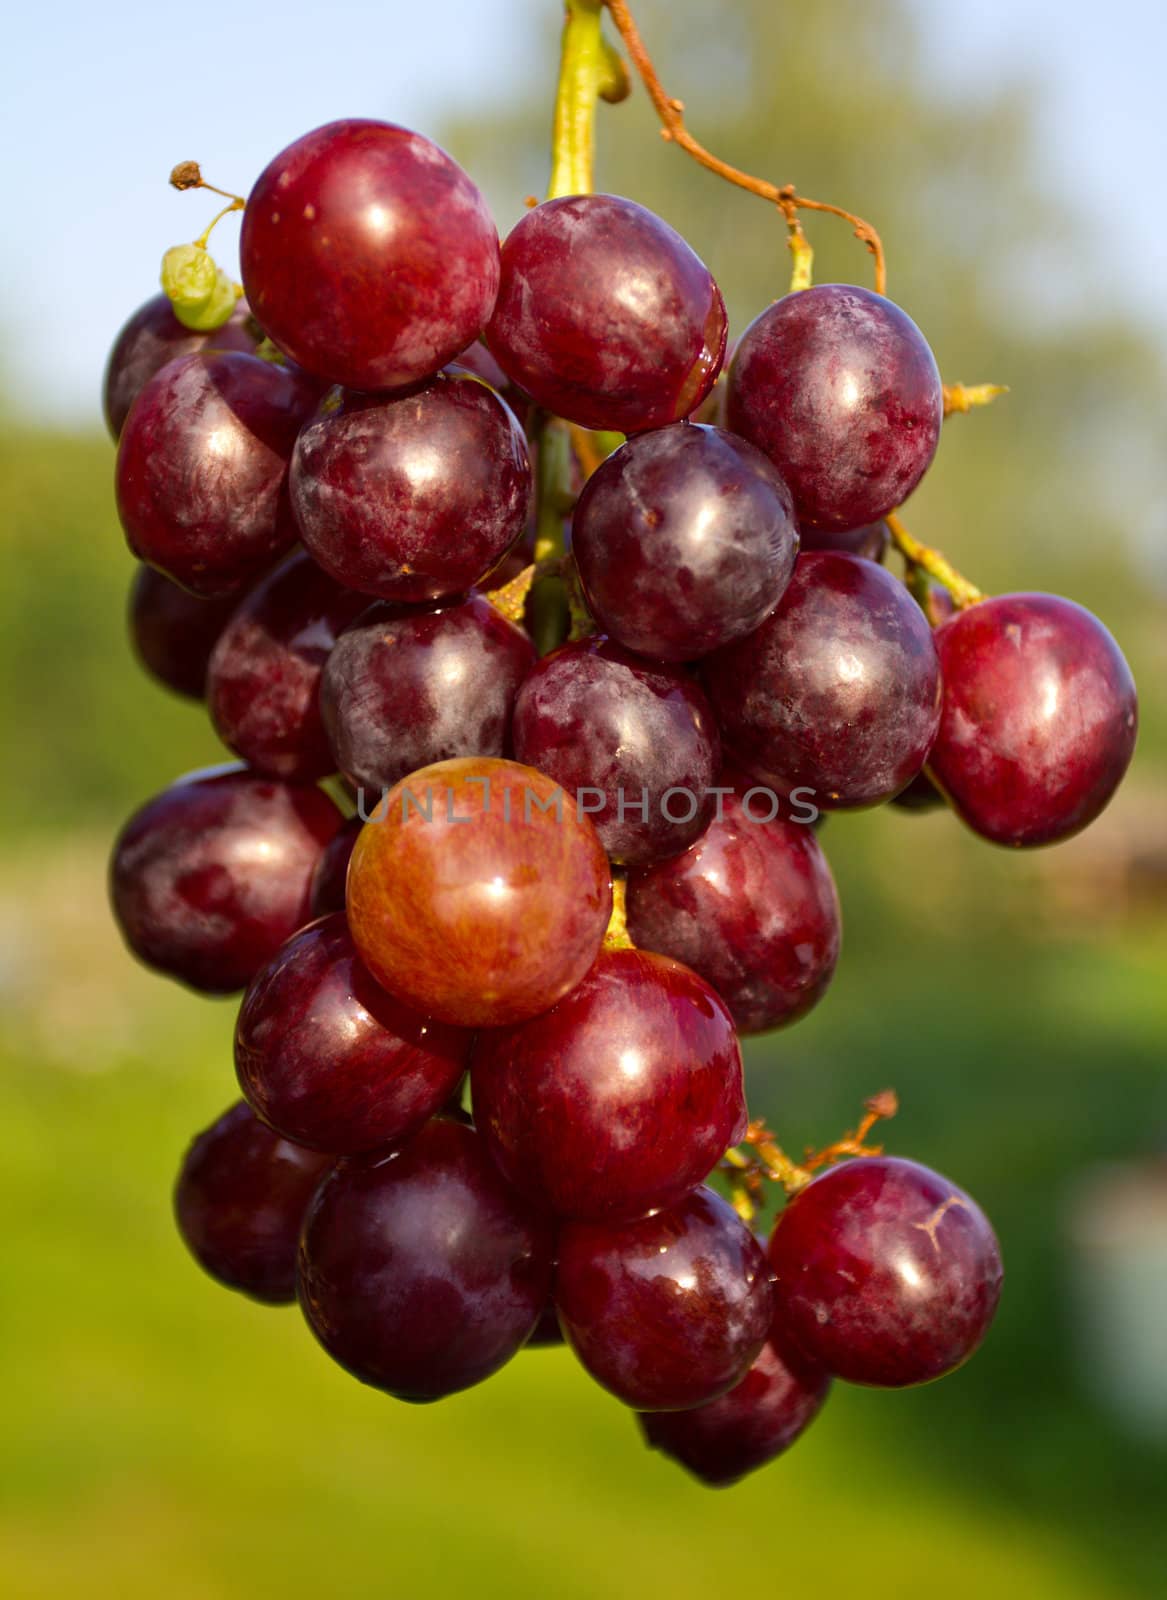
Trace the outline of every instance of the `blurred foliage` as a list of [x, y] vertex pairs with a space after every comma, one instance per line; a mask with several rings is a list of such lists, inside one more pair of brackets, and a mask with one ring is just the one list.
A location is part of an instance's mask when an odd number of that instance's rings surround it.
[[[1009, 1277], [999, 1324], [979, 1358], [943, 1385], [896, 1396], [842, 1389], [789, 1460], [730, 1494], [704, 1495], [638, 1446], [635, 1425], [555, 1351], [525, 1354], [488, 1386], [435, 1408], [399, 1407], [349, 1382], [317, 1353], [295, 1315], [262, 1312], [201, 1281], [172, 1236], [167, 1191], [185, 1140], [232, 1096], [229, 1005], [212, 1005], [136, 970], [120, 950], [103, 905], [102, 866], [112, 830], [140, 799], [218, 752], [201, 710], [171, 698], [137, 672], [124, 646], [123, 603], [132, 571], [114, 516], [108, 440], [22, 434], [11, 417], [0, 440], [0, 713], [9, 773], [0, 793], [0, 1201], [0, 1357], [13, 1383], [0, 1462], [0, 1591], [20, 1597], [370, 1595], [400, 1589], [506, 1597], [706, 1596], [733, 1582], [862, 1589], [867, 1596], [1023, 1594], [1030, 1600], [1103, 1600], [1152, 1594], [1167, 1564], [1159, 1491], [1165, 1453], [1124, 1437], [1087, 1396], [1075, 1305], [1068, 1295], [1064, 1216], [1082, 1168], [1151, 1151], [1167, 1137], [1164, 750], [1162, 559], [1147, 542], [1160, 467], [1161, 355], [1082, 274], [1072, 218], [1035, 186], [1030, 162], [1032, 85], [994, 84], [977, 104], [951, 105], [927, 85], [908, 10], [896, 0], [827, 0], [793, 9], [756, 0], [646, 0], [636, 15], [697, 136], [742, 166], [861, 211], [884, 232], [892, 293], [924, 326], [948, 378], [1002, 380], [1013, 392], [990, 411], [955, 420], [905, 520], [989, 589], [1051, 587], [1091, 605], [1117, 633], [1143, 687], [1144, 734], [1129, 782], [1095, 830], [1059, 850], [1020, 857], [979, 845], [944, 815], [834, 817], [822, 835], [844, 898], [847, 947], [825, 1005], [791, 1032], [748, 1044], [752, 1102], [794, 1151], [853, 1126], [863, 1095], [894, 1083], [905, 1107], [886, 1142], [948, 1171], [982, 1200], [1001, 1232]], [[669, 218], [709, 262], [726, 291], [736, 331], [785, 285], [789, 264], [780, 220], [662, 144], [640, 93], [600, 117], [599, 185], [634, 195]], [[489, 190], [504, 228], [545, 181], [549, 88], [435, 130]], [[868, 258], [842, 222], [809, 217], [818, 278], [870, 282]]]

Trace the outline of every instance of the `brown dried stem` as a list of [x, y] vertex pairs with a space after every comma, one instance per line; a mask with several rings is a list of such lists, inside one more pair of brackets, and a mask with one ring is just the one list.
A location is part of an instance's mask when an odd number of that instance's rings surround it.
[[662, 123], [662, 137], [675, 144], [708, 170], [778, 207], [789, 222], [792, 210], [812, 210], [836, 216], [850, 223], [856, 235], [867, 247], [874, 259], [875, 289], [881, 294], [886, 293], [886, 262], [880, 235], [870, 223], [838, 206], [799, 195], [793, 184], [779, 186], [751, 175], [718, 158], [698, 142], [684, 125], [683, 102], [667, 95], [625, 0], [605, 0], [607, 8]]

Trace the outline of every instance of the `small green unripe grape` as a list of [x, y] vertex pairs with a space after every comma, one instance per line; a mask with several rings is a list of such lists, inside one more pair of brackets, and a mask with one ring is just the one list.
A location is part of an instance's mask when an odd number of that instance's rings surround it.
[[204, 246], [196, 244], [183, 244], [169, 249], [163, 257], [161, 283], [179, 322], [192, 331], [210, 332], [229, 321], [241, 291], [217, 265]]

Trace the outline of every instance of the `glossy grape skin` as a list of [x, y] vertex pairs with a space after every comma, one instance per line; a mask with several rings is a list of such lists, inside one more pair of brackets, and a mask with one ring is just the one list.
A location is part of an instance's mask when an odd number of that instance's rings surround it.
[[348, 819], [325, 847], [313, 875], [310, 897], [310, 915], [313, 919], [336, 912], [344, 912], [346, 904], [346, 885], [348, 866], [356, 840], [364, 824], [364, 819], [357, 815]]
[[367, 606], [367, 598], [336, 584], [306, 555], [297, 551], [246, 596], [221, 634], [210, 657], [206, 696], [212, 722], [221, 740], [257, 772], [291, 781], [311, 781], [337, 770], [320, 715], [319, 691], [322, 669], [339, 632]]
[[319, 1183], [333, 1162], [331, 1157], [290, 1144], [262, 1124], [241, 1100], [194, 1139], [184, 1159], [174, 1191], [175, 1215], [182, 1238], [203, 1269], [226, 1286], [269, 1304], [291, 1303], [295, 1298], [297, 1248], [303, 1217]]
[[111, 436], [117, 441], [134, 399], [147, 382], [168, 362], [182, 356], [206, 350], [234, 350], [253, 354], [258, 340], [246, 301], [240, 301], [226, 324], [212, 332], [196, 332], [179, 323], [168, 297], [160, 292], [142, 304], [121, 329], [111, 349], [103, 377], [103, 412]]
[[602, 194], [568, 196], [547, 201], [522, 216], [503, 244], [498, 301], [485, 335], [489, 348], [513, 382], [549, 411], [586, 427], [630, 433], [674, 423], [697, 409], [715, 381], [724, 356], [727, 323], [723, 299], [710, 273], [682, 238], [658, 217], [630, 200]]
[[573, 521], [572, 548], [590, 610], [602, 630], [619, 643], [645, 656], [673, 662], [693, 660], [754, 630], [779, 601], [791, 577], [799, 546], [791, 499], [780, 476], [760, 452], [722, 429], [684, 423], [627, 441], [590, 478], [580, 498]]
[[196, 594], [239, 594], [297, 540], [287, 494], [288, 465], [299, 428], [315, 404], [315, 388], [302, 374], [244, 353], [189, 355], [166, 365], [140, 392], [123, 429], [116, 460], [117, 507], [129, 546], [137, 556]]
[[534, 1330], [546, 1305], [552, 1276], [553, 1238], [550, 1227], [496, 1173], [475, 1130], [446, 1119], [434, 1119], [398, 1155], [355, 1157], [340, 1163], [319, 1190], [304, 1226], [299, 1263], [299, 1298], [310, 1326], [328, 1353], [357, 1378], [408, 1401], [431, 1401], [484, 1380], [514, 1355]]
[[320, 702], [336, 763], [354, 787], [365, 789], [365, 810], [371, 814], [380, 799], [381, 789], [436, 761], [465, 756], [501, 757], [508, 751], [513, 707], [519, 687], [536, 658], [528, 635], [504, 618], [487, 599], [476, 595], [440, 610], [404, 614], [388, 606], [374, 606], [341, 635], [324, 671]]
[[345, 392], [335, 407], [326, 403], [300, 435], [292, 462], [291, 493], [297, 522], [308, 551], [336, 580], [362, 592], [398, 602], [422, 602], [463, 592], [493, 568], [526, 527], [533, 480], [525, 438], [514, 415], [494, 391], [472, 377], [449, 373], [403, 396], [380, 396]]
[[801, 546], [803, 550], [834, 550], [882, 563], [891, 545], [891, 535], [886, 522], [881, 520], [846, 530], [820, 529], [805, 527], [800, 529]]
[[755, 633], [717, 653], [703, 664], [703, 678], [728, 751], [743, 769], [788, 793], [810, 790], [803, 798], [824, 810], [866, 807], [891, 799], [918, 773], [935, 737], [940, 715], [940, 671], [931, 628], [906, 588], [881, 567], [855, 556], [823, 551], [803, 554], [780, 605]]
[[118, 836], [111, 865], [110, 889], [114, 915], [129, 948], [142, 962], [203, 992], [227, 994], [240, 989], [307, 919], [312, 876], [325, 846], [342, 825], [341, 813], [326, 795], [316, 787], [288, 785], [231, 767], [190, 774], [150, 800], [131, 817]]
[[348, 916], [362, 956], [378, 980], [421, 1012], [464, 1025], [498, 1025], [530, 1016], [554, 1003], [585, 974], [597, 954], [612, 902], [608, 865], [590, 822], [578, 820], [566, 796], [554, 810], [557, 787], [545, 777], [510, 762], [477, 758], [441, 763], [413, 774], [378, 806], [355, 846], [348, 877]]
[[195, 700], [204, 699], [208, 663], [215, 644], [238, 603], [235, 596], [210, 599], [192, 594], [149, 566], [140, 563], [130, 587], [127, 610], [127, 627], [132, 647], [142, 667], [159, 682], [176, 693]]
[[564, 1335], [591, 1376], [624, 1403], [643, 1411], [679, 1410], [711, 1402], [742, 1380], [766, 1340], [774, 1308], [765, 1253], [726, 1201], [707, 1188], [696, 1189], [675, 1206], [630, 1223], [568, 1222], [559, 1230], [555, 1298]]
[[273, 340], [304, 368], [330, 381], [366, 391], [407, 386], [437, 371], [482, 332], [494, 306], [499, 274], [499, 238], [482, 196], [466, 174], [432, 141], [393, 124], [365, 118], [330, 123], [301, 137], [274, 158], [255, 183], [244, 213], [240, 245], [243, 281], [253, 311]]
[[358, 951], [377, 981], [427, 1016], [469, 1027], [495, 1027], [524, 1020], [554, 1005], [582, 979], [597, 956], [611, 911], [610, 867], [594, 829], [549, 778], [515, 762], [468, 757], [425, 767], [394, 788], [357, 840], [348, 873], [348, 917]]
[[829, 865], [811, 826], [781, 814], [766, 822], [772, 804], [762, 796], [753, 797], [747, 810], [739, 794], [722, 796], [720, 814], [690, 851], [650, 868], [628, 874], [627, 927], [635, 945], [670, 955], [698, 972], [728, 1006], [740, 1033], [757, 1033], [795, 1021], [815, 1006], [829, 985], [838, 959], [841, 937], [841, 909]]
[[520, 1025], [480, 1033], [472, 1055], [471, 1084], [475, 1121], [502, 1173], [532, 1201], [562, 1217], [623, 1222], [678, 1201], [713, 1169], [727, 1147], [744, 1137], [747, 1122], [739, 1047], [728, 1009], [699, 977], [678, 963], [644, 950], [603, 950], [584, 980], [552, 1009]]
[[776, 1327], [742, 1381], [718, 1399], [687, 1411], [644, 1413], [638, 1418], [647, 1444], [673, 1459], [705, 1485], [726, 1488], [788, 1450], [817, 1416], [829, 1393], [830, 1377], [779, 1343]]
[[846, 1381], [880, 1387], [901, 1387], [933, 1381], [960, 1366], [980, 1345], [996, 1312], [1003, 1277], [999, 1247], [988, 1220], [975, 1202], [941, 1175], [901, 1158], [880, 1156], [852, 1159], [826, 1171], [787, 1203], [770, 1237], [769, 1258], [775, 1277], [776, 1314], [789, 1337], [810, 1360]]
[[235, 1032], [235, 1063], [241, 1089], [255, 1113], [281, 1135], [307, 1147], [345, 1155], [403, 1142], [447, 1102], [464, 1076], [472, 1035], [421, 1017], [377, 987], [358, 959], [343, 914], [336, 913], [301, 930], [255, 975], [244, 998]]
[[1113, 637], [1098, 619], [1071, 601], [1046, 594], [1015, 594], [990, 598], [963, 611], [937, 631], [936, 641], [945, 678], [941, 725], [927, 769], [963, 820], [979, 835], [1001, 845], [1020, 847], [1052, 844], [1083, 829], [1106, 807], [1131, 762], [1137, 731], [1137, 696], [1129, 668]]
[[[604, 792], [581, 797], [611, 860], [626, 864], [641, 864], [679, 853], [699, 837], [713, 812], [713, 798], [706, 793], [716, 781], [721, 747], [712, 712], [698, 683], [680, 671], [641, 659], [606, 640], [594, 637], [567, 644], [541, 660], [525, 678], [515, 703], [513, 735], [515, 758], [548, 774], [572, 796], [585, 789]], [[671, 795], [662, 811], [662, 799], [671, 790], [682, 791]], [[648, 806], [640, 807], [646, 789]]]
[[738, 340], [727, 383], [726, 424], [758, 447], [776, 464], [789, 486], [802, 524], [841, 531], [876, 521], [902, 503], [916, 487], [936, 452], [943, 416], [942, 384], [936, 362], [922, 334], [906, 313], [885, 297], [851, 285], [827, 284], [790, 294], [765, 309]]

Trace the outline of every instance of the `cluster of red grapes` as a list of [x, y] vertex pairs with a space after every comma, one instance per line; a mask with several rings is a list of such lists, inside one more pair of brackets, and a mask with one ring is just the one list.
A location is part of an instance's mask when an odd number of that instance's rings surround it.
[[[216, 730], [241, 763], [179, 780], [129, 820], [113, 854], [112, 902], [129, 947], [147, 964], [212, 995], [244, 991], [234, 1047], [243, 1099], [192, 1144], [177, 1185], [178, 1224], [196, 1258], [218, 1279], [264, 1301], [295, 1299], [327, 1352], [358, 1378], [407, 1401], [433, 1400], [485, 1379], [525, 1345], [565, 1338], [595, 1380], [641, 1414], [647, 1438], [711, 1483], [729, 1482], [781, 1452], [817, 1414], [832, 1377], [885, 1387], [922, 1383], [957, 1368], [983, 1339], [1000, 1295], [999, 1249], [982, 1211], [947, 1180], [911, 1162], [871, 1154], [795, 1178], [768, 1242], [706, 1181], [748, 1132], [738, 1035], [790, 1023], [828, 986], [839, 950], [839, 902], [812, 820], [822, 811], [943, 799], [985, 838], [1025, 846], [1066, 837], [1100, 812], [1129, 762], [1136, 727], [1133, 682], [1109, 633], [1070, 601], [1034, 594], [980, 600], [934, 627], [909, 590], [882, 565], [888, 515], [929, 468], [941, 431], [944, 395], [933, 354], [913, 322], [884, 296], [837, 284], [801, 290], [768, 307], [740, 338], [725, 380], [726, 312], [712, 275], [676, 232], [636, 203], [602, 194], [556, 198], [530, 209], [502, 245], [475, 185], [433, 142], [391, 124], [346, 120], [307, 134], [273, 160], [245, 203], [242, 242], [244, 300], [217, 330], [190, 332], [160, 295], [122, 329], [106, 373], [120, 516], [137, 557], [130, 626], [141, 661], [169, 687], [207, 700]], [[577, 587], [571, 637], [538, 659], [523, 619], [524, 568], [531, 610], [565, 571]], [[531, 542], [533, 500], [540, 530], [571, 515], [569, 557]], [[566, 440], [576, 450], [569, 496], [550, 469]]]

